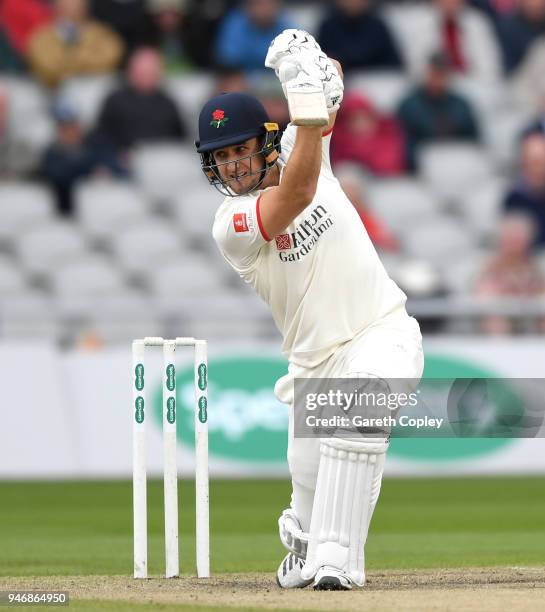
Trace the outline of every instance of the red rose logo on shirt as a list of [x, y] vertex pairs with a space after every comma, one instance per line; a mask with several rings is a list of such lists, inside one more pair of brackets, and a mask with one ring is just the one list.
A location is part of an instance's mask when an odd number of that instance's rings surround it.
[[275, 237], [276, 245], [278, 250], [289, 250], [291, 247], [291, 242], [289, 234], [282, 234]]
[[233, 222], [235, 233], [248, 232], [249, 228], [247, 220], [247, 215], [244, 213], [237, 213], [233, 215]]
[[212, 114], [212, 119], [213, 119], [210, 123], [211, 126], [215, 126], [217, 128], [223, 127], [225, 123], [230, 119], [226, 117], [225, 118], [225, 114], [224, 110], [216, 109]]

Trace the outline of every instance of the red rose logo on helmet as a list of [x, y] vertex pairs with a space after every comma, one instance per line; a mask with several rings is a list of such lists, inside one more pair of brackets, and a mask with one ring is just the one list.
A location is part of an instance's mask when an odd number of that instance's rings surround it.
[[212, 114], [212, 119], [213, 119], [210, 123], [211, 126], [215, 126], [217, 128], [223, 127], [225, 123], [230, 119], [225, 116], [225, 112], [220, 109], [216, 109]]

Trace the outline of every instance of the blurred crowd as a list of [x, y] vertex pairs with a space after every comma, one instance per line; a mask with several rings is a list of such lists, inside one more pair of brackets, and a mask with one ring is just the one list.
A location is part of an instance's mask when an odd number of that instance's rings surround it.
[[[468, 291], [481, 298], [536, 296], [545, 295], [543, 256], [545, 248], [545, 0], [431, 0], [423, 2], [340, 0], [317, 2], [283, 2], [271, 0], [0, 0], [0, 179], [37, 179], [45, 181], [54, 189], [59, 215], [71, 216], [74, 206], [74, 189], [80, 180], [100, 175], [131, 181], [131, 152], [141, 144], [170, 141], [190, 143], [195, 135], [195, 106], [185, 109], [165, 82], [176, 78], [182, 87], [191, 87], [185, 76], [208, 74], [213, 85], [208, 93], [246, 90], [262, 98], [273, 120], [285, 127], [290, 117], [276, 78], [262, 66], [270, 40], [288, 26], [310, 29], [326, 53], [342, 63], [348, 82], [332, 141], [332, 160], [344, 188], [379, 250], [404, 258], [405, 233], [412, 233], [411, 222], [392, 228], [373, 201], [373, 185], [387, 181], [418, 180], [429, 171], [425, 150], [434, 145], [468, 145], [491, 161], [492, 175], [502, 183], [493, 232], [481, 241], [487, 252], [476, 275], [468, 279]], [[53, 131], [34, 147], [14, 129], [10, 118], [17, 114], [10, 88], [11, 79], [30, 79], [44, 90]], [[431, 298], [448, 294], [448, 265], [438, 274], [432, 261], [421, 261], [419, 271], [400, 276], [408, 293]], [[113, 78], [90, 121], [67, 94], [67, 84], [101, 76]], [[518, 331], [510, 317], [492, 316], [482, 319], [482, 329], [492, 334]], [[472, 185], [459, 184], [445, 200], [444, 211], [456, 213], [456, 199], [470, 199]], [[452, 263], [467, 255], [462, 252], [451, 252]], [[192, 91], [184, 91], [184, 99], [191, 98]]]

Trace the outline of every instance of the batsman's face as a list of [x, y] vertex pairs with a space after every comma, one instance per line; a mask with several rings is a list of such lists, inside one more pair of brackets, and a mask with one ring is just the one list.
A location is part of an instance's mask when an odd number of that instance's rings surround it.
[[257, 154], [260, 149], [260, 139], [256, 137], [241, 143], [213, 151], [213, 155], [222, 179], [227, 182], [230, 188], [237, 194], [247, 193], [260, 181], [261, 173], [265, 166], [265, 161], [263, 155]]

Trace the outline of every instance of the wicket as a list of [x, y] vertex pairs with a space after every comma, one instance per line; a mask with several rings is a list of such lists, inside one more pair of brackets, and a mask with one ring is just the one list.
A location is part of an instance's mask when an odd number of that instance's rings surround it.
[[178, 338], [171, 340], [155, 337], [147, 337], [132, 342], [134, 412], [133, 419], [133, 497], [134, 541], [134, 578], [147, 578], [147, 490], [145, 416], [147, 408], [145, 390], [145, 347], [163, 347], [162, 388], [163, 392], [164, 493], [166, 578], [179, 576], [178, 517], [176, 422], [177, 411], [176, 400], [176, 370], [175, 363], [176, 347], [194, 346], [195, 430], [196, 531], [196, 553], [197, 577], [202, 578], [210, 577], [209, 550], [209, 502], [208, 457], [207, 393], [208, 381], [207, 350], [206, 341], [192, 338]]

